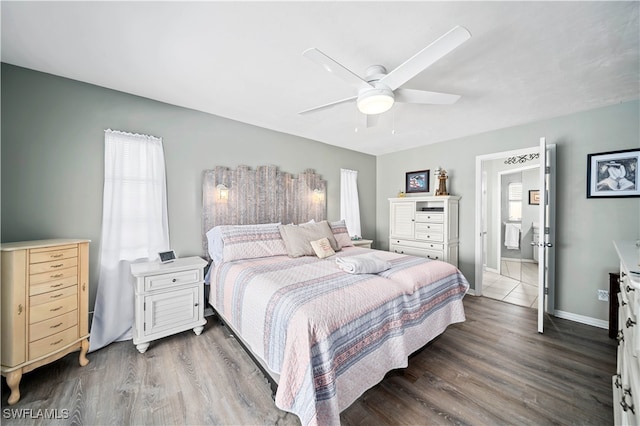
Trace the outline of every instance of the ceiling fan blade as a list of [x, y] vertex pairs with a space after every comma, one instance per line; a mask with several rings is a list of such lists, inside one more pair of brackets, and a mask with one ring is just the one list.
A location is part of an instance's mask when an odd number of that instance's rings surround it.
[[379, 81], [392, 89], [396, 89], [449, 53], [459, 46], [471, 37], [470, 32], [465, 28], [461, 26], [457, 26], [424, 48], [385, 76]]
[[298, 114], [304, 114], [314, 112], [335, 106], [336, 105], [357, 99], [357, 96], [352, 96], [347, 98], [346, 98], [315, 107], [298, 112]]
[[455, 103], [462, 97], [459, 95], [410, 89], [397, 89], [394, 93], [396, 102], [422, 104], [445, 105], [450, 105]]
[[316, 48], [311, 48], [303, 51], [303, 56], [304, 56], [322, 66], [324, 69], [342, 79], [346, 82], [360, 89], [373, 87], [369, 83], [339, 63]]

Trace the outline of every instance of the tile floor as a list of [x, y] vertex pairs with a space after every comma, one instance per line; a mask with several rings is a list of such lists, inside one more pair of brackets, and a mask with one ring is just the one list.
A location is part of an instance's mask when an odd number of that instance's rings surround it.
[[503, 301], [522, 306], [537, 308], [538, 280], [538, 263], [520, 262], [502, 260], [501, 270], [502, 275], [489, 271], [485, 271], [483, 275], [483, 296]]

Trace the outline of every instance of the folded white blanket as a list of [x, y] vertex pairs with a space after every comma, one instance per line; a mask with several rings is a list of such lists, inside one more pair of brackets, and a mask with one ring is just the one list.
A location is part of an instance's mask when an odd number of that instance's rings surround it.
[[373, 253], [367, 253], [365, 254], [336, 258], [336, 262], [339, 268], [348, 273], [355, 274], [375, 274], [389, 269], [391, 266], [390, 262], [380, 259]]

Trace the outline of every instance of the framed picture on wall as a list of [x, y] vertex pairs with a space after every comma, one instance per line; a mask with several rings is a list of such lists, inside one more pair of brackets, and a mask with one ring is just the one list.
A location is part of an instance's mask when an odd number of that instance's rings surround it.
[[528, 204], [531, 205], [539, 205], [540, 203], [540, 191], [538, 190], [529, 190], [529, 200]]
[[406, 173], [406, 184], [405, 193], [423, 193], [429, 191], [429, 170], [418, 171], [410, 172]]
[[588, 154], [587, 163], [587, 198], [608, 198], [631, 197], [640, 197], [640, 185], [638, 173], [638, 168], [640, 161], [640, 149], [625, 150]]

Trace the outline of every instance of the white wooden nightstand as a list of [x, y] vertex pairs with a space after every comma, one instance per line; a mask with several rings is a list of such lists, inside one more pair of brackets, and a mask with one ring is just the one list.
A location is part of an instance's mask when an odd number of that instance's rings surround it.
[[352, 240], [352, 243], [355, 245], [353, 246], [364, 248], [371, 248], [373, 241], [373, 240], [364, 239], [361, 239], [357, 240]]
[[135, 289], [135, 319], [133, 331], [133, 342], [140, 353], [144, 353], [149, 346], [151, 341], [190, 329], [197, 335], [201, 333], [206, 323], [204, 316], [204, 295], [203, 282], [204, 278], [203, 269], [207, 262], [199, 257], [179, 258], [172, 262], [163, 264], [159, 262], [136, 263], [131, 265], [131, 273], [136, 278]]

